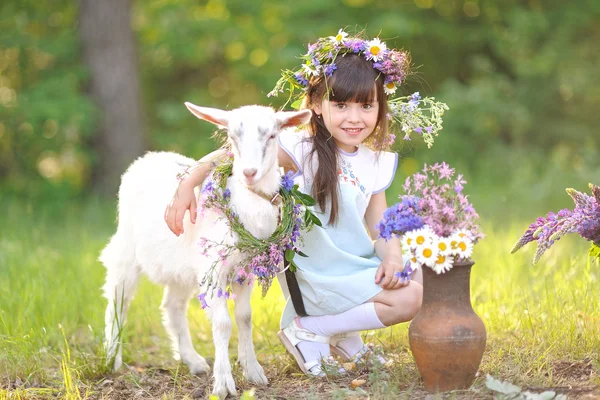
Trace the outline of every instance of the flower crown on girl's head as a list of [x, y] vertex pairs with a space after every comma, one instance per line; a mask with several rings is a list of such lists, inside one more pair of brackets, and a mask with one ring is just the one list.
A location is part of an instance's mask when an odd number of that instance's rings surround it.
[[[385, 76], [384, 90], [388, 97], [388, 118], [390, 122], [390, 132], [395, 127], [399, 127], [402, 132], [404, 140], [411, 140], [411, 134], [415, 133], [421, 136], [429, 148], [433, 145], [434, 139], [442, 128], [442, 116], [449, 107], [444, 103], [438, 102], [432, 97], [423, 98], [416, 92], [408, 96], [402, 96], [394, 97], [398, 87], [403, 83], [410, 70], [410, 61], [409, 54], [402, 50], [388, 49], [385, 43], [377, 37], [371, 40], [363, 39], [357, 36], [351, 37], [341, 28], [336, 35], [318, 39], [316, 43], [308, 45], [308, 52], [300, 57], [305, 62], [296, 70], [283, 70], [282, 75], [275, 87], [267, 96], [277, 96], [285, 91], [289, 93], [288, 102], [292, 100], [292, 107], [299, 108], [312, 78], [324, 75], [325, 79], [332, 76], [337, 68], [336, 59], [347, 54], [358, 54], [373, 62], [373, 67]], [[390, 134], [384, 147], [391, 147], [395, 140], [396, 135]]]

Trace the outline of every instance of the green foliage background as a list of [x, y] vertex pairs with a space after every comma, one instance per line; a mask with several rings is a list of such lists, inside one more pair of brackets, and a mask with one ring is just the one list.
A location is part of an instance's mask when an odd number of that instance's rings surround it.
[[[152, 150], [173, 150], [198, 158], [215, 146], [209, 137], [213, 128], [193, 118], [183, 106], [184, 100], [207, 106], [231, 108], [249, 103], [282, 105], [265, 96], [277, 80], [281, 69], [296, 65], [307, 44], [320, 36], [335, 34], [341, 26], [351, 31], [365, 29], [369, 37], [379, 34], [390, 45], [411, 51], [416, 72], [403, 89], [408, 93], [416, 90], [450, 104], [443, 133], [430, 152], [417, 142], [403, 143], [400, 179], [419, 168], [423, 161], [447, 160], [478, 185], [482, 201], [516, 201], [525, 189], [527, 199], [557, 199], [564, 185], [582, 188], [589, 180], [597, 183], [600, 172], [600, 134], [596, 131], [600, 121], [600, 75], [597, 71], [600, 63], [600, 3], [596, 1], [485, 0], [324, 0], [320, 2], [216, 0], [135, 0], [132, 24], [137, 37], [145, 116]], [[77, 31], [77, 2], [62, 0], [43, 2], [5, 0], [0, 8], [0, 188], [28, 195], [39, 193], [61, 196], [79, 194], [90, 188], [93, 168], [98, 158], [92, 143], [100, 115], [86, 93], [87, 70], [82, 61], [81, 43]], [[568, 200], [549, 200], [551, 204], [568, 205]]]
[[[206, 106], [231, 108], [250, 103], [282, 105], [266, 97], [283, 69], [295, 66], [308, 43], [346, 27], [348, 31], [365, 29], [368, 36], [380, 35], [391, 46], [410, 50], [416, 71], [402, 89], [407, 93], [417, 91], [449, 104], [444, 130], [430, 151], [420, 142], [406, 142], [398, 149], [402, 161], [388, 200], [394, 200], [405, 177], [427, 162], [446, 160], [470, 181], [465, 190], [481, 216], [486, 238], [475, 250], [471, 299], [490, 332], [482, 371], [528, 386], [556, 386], [564, 383], [554, 376], [556, 363], [574, 360], [594, 362], [588, 381], [598, 385], [598, 294], [597, 264], [586, 257], [587, 242], [570, 237], [555, 246], [536, 268], [530, 266], [534, 245], [512, 256], [509, 249], [535, 216], [573, 205], [563, 189], [568, 186], [587, 193], [587, 182], [600, 183], [600, 51], [600, 2], [596, 0], [262, 0], [135, 0], [132, 23], [137, 40], [143, 105], [151, 150], [174, 150], [198, 158], [214, 148], [211, 126], [194, 118], [183, 105], [184, 101]], [[78, 2], [67, 0], [4, 0], [0, 2], [0, 210], [0, 284], [0, 374], [9, 385], [18, 377], [26, 382], [39, 380], [51, 392], [68, 392], [68, 385], [56, 377], [57, 361], [64, 360], [66, 338], [79, 352], [70, 365], [84, 381], [96, 381], [107, 376], [100, 353], [104, 302], [100, 294], [104, 272], [96, 257], [114, 230], [115, 198], [109, 202], [89, 194], [99, 156], [93, 145], [101, 115], [87, 94], [89, 72], [82, 59], [82, 45], [78, 33]], [[126, 335], [125, 361], [162, 365], [170, 351], [157, 309], [160, 288], [144, 280], [130, 312]], [[279, 290], [271, 290], [268, 299], [254, 298], [255, 342], [260, 353], [274, 355], [260, 362], [272, 369], [269, 378], [290, 372], [283, 348], [272, 350], [282, 304]], [[192, 302], [191, 327], [202, 352], [211, 354], [208, 323], [196, 302]], [[411, 388], [419, 377], [406, 350], [398, 352], [406, 357], [390, 387]], [[383, 342], [395, 349], [406, 349], [406, 324], [380, 333]]]

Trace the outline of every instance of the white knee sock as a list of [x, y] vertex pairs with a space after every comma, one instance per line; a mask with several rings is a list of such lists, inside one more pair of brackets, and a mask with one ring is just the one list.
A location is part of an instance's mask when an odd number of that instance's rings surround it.
[[316, 316], [309, 316], [300, 318], [299, 323], [303, 328], [319, 335], [330, 336], [341, 333], [385, 328], [385, 326], [380, 320], [375, 311], [375, 304], [372, 302], [367, 302], [339, 314], [334, 315]]

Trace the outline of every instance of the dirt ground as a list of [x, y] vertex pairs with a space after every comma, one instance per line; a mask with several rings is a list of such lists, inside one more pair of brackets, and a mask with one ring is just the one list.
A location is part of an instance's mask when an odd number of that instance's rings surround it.
[[[480, 371], [471, 389], [434, 395], [423, 390], [421, 382], [411, 378], [419, 375], [407, 365], [403, 366], [403, 374], [411, 384], [396, 384], [403, 379], [391, 371], [379, 377], [367, 369], [355, 371], [347, 376], [323, 378], [308, 378], [299, 373], [298, 369], [290, 363], [279, 364], [270, 362], [265, 370], [270, 382], [268, 386], [253, 388], [255, 399], [382, 399], [393, 398], [425, 400], [442, 399], [494, 399], [494, 393], [485, 387], [485, 371]], [[154, 366], [129, 365], [118, 372], [88, 383], [80, 383], [79, 388], [82, 397], [92, 399], [207, 399], [210, 394], [212, 377], [208, 375], [194, 376], [190, 375], [185, 367], [177, 368], [162, 368]], [[600, 400], [600, 387], [596, 385], [598, 374], [591, 359], [578, 362], [558, 362], [552, 367], [553, 380], [558, 385], [553, 387], [522, 387], [526, 391], [538, 393], [549, 390], [566, 395], [568, 399]], [[64, 394], [56, 391], [45, 394], [19, 382], [12, 382], [6, 387], [9, 398], [19, 398], [11, 395], [20, 391], [22, 397], [27, 399], [64, 398]], [[238, 386], [238, 399], [244, 391], [252, 391], [253, 387], [244, 381], [238, 368], [234, 366], [234, 377]], [[351, 388], [351, 382], [356, 379], [362, 379], [367, 381], [356, 390]]]

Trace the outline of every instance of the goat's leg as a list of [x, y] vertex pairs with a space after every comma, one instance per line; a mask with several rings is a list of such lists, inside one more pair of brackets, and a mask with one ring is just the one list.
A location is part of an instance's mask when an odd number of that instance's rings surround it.
[[193, 347], [189, 331], [187, 316], [187, 311], [190, 299], [196, 291], [196, 287], [187, 287], [175, 284], [171, 284], [165, 287], [163, 300], [161, 306], [163, 313], [163, 323], [172, 341], [172, 346], [175, 359], [180, 360], [189, 367], [191, 373], [197, 375], [208, 371], [209, 367], [204, 358], [197, 353]]
[[252, 337], [252, 321], [250, 299], [252, 286], [247, 284], [239, 285], [234, 283], [233, 288], [235, 295], [235, 316], [238, 327], [238, 360], [243, 370], [244, 376], [250, 383], [268, 385], [268, 380], [265, 375], [262, 367], [258, 362], [255, 352]]
[[121, 337], [126, 318], [126, 314], [132, 298], [136, 289], [140, 274], [139, 268], [135, 265], [122, 262], [108, 263], [105, 261], [107, 272], [106, 282], [104, 286], [104, 295], [108, 302], [105, 314], [105, 339], [104, 346], [107, 365], [112, 365], [114, 370], [120, 369], [122, 363], [122, 344]]
[[234, 380], [232, 374], [232, 368], [229, 360], [228, 349], [232, 328], [232, 321], [227, 308], [226, 298], [219, 298], [215, 296], [206, 299], [210, 308], [206, 309], [212, 322], [213, 339], [215, 348], [214, 377], [214, 382], [213, 393], [221, 398], [225, 398], [227, 394], [236, 395], [236, 389]]

